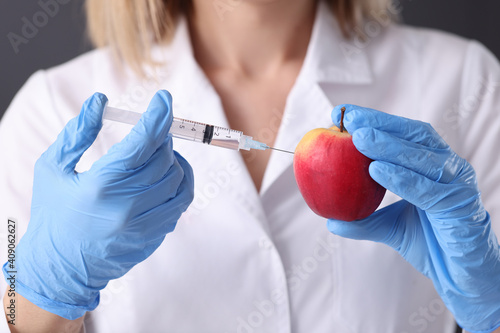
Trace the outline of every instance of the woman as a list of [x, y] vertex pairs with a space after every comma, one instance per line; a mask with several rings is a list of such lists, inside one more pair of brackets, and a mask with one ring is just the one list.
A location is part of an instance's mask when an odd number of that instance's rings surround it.
[[[95, 332], [454, 332], [455, 320], [466, 329], [475, 332], [500, 331], [499, 285], [500, 253], [493, 229], [500, 232], [500, 173], [495, 146], [499, 139], [500, 69], [495, 58], [480, 44], [440, 33], [397, 26], [388, 20], [398, 9], [385, 2], [296, 0], [292, 1], [94, 1], [87, 2], [91, 36], [100, 48], [56, 68], [36, 73], [19, 93], [0, 124], [1, 150], [6, 162], [0, 168], [0, 187], [8, 196], [1, 205], [2, 219], [14, 218], [21, 241], [16, 252], [17, 321], [8, 328], [20, 332], [86, 331]], [[310, 129], [338, 124], [341, 103], [353, 103], [374, 109], [348, 105], [345, 125], [359, 151], [373, 159], [370, 175], [389, 190], [379, 210], [367, 219], [350, 223], [330, 220], [326, 229], [323, 220], [308, 209], [295, 186], [291, 155], [272, 151], [243, 153], [174, 140], [175, 154], [167, 133], [173, 114], [178, 117], [234, 128], [278, 148], [293, 151], [300, 138]], [[112, 106], [146, 112], [136, 127], [100, 121], [107, 99]], [[4, 299], [8, 317], [13, 297], [7, 293]], [[430, 122], [441, 137], [429, 125], [399, 116]], [[10, 285], [8, 266], [3, 268]], [[480, 198], [473, 167], [482, 193]]]

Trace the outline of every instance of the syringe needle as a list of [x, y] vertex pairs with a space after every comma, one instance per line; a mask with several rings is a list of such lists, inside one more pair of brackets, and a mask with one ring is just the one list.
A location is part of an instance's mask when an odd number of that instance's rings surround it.
[[269, 147], [269, 149], [273, 149], [274, 150], [283, 152], [291, 154], [294, 154], [294, 152], [289, 151], [276, 148], [272, 147]]

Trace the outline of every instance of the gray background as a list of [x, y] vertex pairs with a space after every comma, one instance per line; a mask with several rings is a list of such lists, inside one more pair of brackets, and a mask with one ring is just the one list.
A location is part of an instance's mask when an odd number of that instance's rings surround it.
[[[15, 53], [7, 37], [10, 31], [20, 35], [23, 24], [22, 18], [26, 16], [31, 22], [34, 15], [42, 10], [37, 0], [2, 0], [0, 4], [0, 100], [0, 116], [2, 115], [16, 92], [31, 74], [38, 69], [54, 66], [70, 59], [90, 49], [90, 45], [84, 38], [83, 0], [57, 0], [68, 4], [60, 5], [57, 14], [48, 18], [47, 23], [39, 29], [38, 33], [25, 44], [19, 45], [19, 53]], [[483, 43], [500, 57], [500, 21], [498, 17], [500, 13], [500, 2], [493, 0], [443, 0], [439, 1], [431, 0], [401, 0], [404, 21], [412, 25], [437, 28], [455, 33], [470, 38], [477, 39]], [[41, 0], [44, 2], [56, 0]]]

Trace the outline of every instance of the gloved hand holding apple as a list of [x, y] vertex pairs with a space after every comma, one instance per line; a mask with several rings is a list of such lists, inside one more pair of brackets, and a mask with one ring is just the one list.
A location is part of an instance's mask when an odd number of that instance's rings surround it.
[[313, 129], [304, 136], [296, 147], [293, 166], [297, 184], [302, 195], [307, 204], [314, 212], [322, 217], [350, 221], [366, 218], [375, 211], [383, 199], [386, 189], [372, 179], [369, 174], [369, 166], [372, 160], [359, 152], [353, 144], [352, 137], [343, 126], [343, 118], [346, 108], [342, 107], [339, 127], [334, 126], [328, 129], [324, 128]]
[[[500, 247], [491, 226], [490, 216], [483, 206], [474, 170], [466, 160], [457, 155], [429, 124], [388, 114], [371, 109], [350, 105], [339, 105], [331, 112], [334, 123], [340, 124], [341, 109], [345, 108], [344, 126], [351, 135], [353, 144], [360, 153], [373, 160], [368, 166], [369, 176], [379, 184], [403, 199], [362, 219], [351, 222], [328, 219], [328, 229], [334, 234], [353, 239], [371, 240], [389, 245], [397, 251], [420, 272], [430, 278], [447, 307], [454, 315], [460, 326], [470, 332], [491, 332], [500, 327]], [[331, 160], [331, 169], [337, 168], [338, 161]], [[298, 183], [302, 176], [299, 172], [296, 176]], [[337, 185], [324, 183], [324, 187]]]

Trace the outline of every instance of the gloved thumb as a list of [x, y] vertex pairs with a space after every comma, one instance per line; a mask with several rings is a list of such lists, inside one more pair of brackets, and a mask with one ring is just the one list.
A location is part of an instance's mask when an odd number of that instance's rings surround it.
[[[132, 170], [138, 168], [147, 162], [155, 152], [166, 140], [170, 140], [169, 131], [173, 120], [172, 101], [172, 96], [167, 90], [160, 90], [155, 94], [150, 103], [146, 112], [143, 113], [138, 123], [133, 127], [131, 131], [123, 140], [112, 146], [104, 156], [93, 164], [92, 169], [96, 170], [107, 167], [112, 164], [116, 164], [119, 169]], [[173, 150], [171, 150], [171, 160], [173, 160]]]
[[53, 144], [49, 148], [44, 155], [48, 158], [65, 173], [73, 173], [76, 165], [85, 151], [90, 147], [95, 140], [102, 126], [102, 115], [107, 102], [107, 98], [104, 94], [96, 93], [85, 101], [79, 115], [68, 122]]
[[396, 249], [400, 246], [404, 235], [404, 221], [401, 221], [396, 217], [401, 216], [401, 212], [410, 207], [406, 201], [402, 200], [383, 208], [375, 212], [365, 219], [348, 222], [337, 220], [328, 220], [327, 225], [329, 231], [337, 235], [347, 238], [359, 240], [367, 240], [384, 243]]

